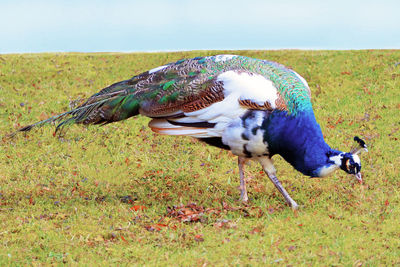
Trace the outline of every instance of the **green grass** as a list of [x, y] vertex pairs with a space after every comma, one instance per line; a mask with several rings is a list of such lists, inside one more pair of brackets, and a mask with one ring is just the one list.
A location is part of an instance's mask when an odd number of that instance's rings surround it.
[[[399, 189], [400, 137], [400, 50], [364, 51], [227, 51], [232, 53], [273, 60], [292, 67], [308, 80], [313, 94], [313, 107], [327, 142], [334, 148], [349, 151], [353, 144], [352, 137], [357, 134], [366, 140], [370, 152], [361, 156], [365, 182], [362, 186], [341, 170], [326, 179], [310, 179], [297, 172], [280, 157], [276, 157], [276, 167], [282, 183], [302, 208], [295, 214], [255, 163], [247, 168], [250, 203], [246, 206], [239, 203], [237, 158], [226, 152], [207, 146], [192, 139], [155, 135], [147, 128], [148, 118], [139, 117], [102, 127], [86, 127], [72, 126], [63, 138], [54, 138], [51, 126], [8, 140], [4, 138], [0, 141], [0, 265], [76, 264], [83, 265], [176, 265], [183, 266], [276, 264], [280, 265], [377, 266], [400, 265]], [[157, 66], [183, 58], [221, 53], [225, 51], [196, 51], [179, 53], [83, 54], [76, 53], [0, 55], [0, 137], [20, 127], [66, 110], [71, 100], [87, 97], [108, 85]], [[193, 202], [209, 211], [197, 222], [182, 222], [168, 215], [167, 208]]]

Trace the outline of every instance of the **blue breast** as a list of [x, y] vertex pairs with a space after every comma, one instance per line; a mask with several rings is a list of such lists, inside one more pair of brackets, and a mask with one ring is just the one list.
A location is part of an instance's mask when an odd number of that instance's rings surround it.
[[291, 115], [284, 111], [275, 110], [263, 123], [262, 127], [265, 131], [264, 138], [268, 143], [270, 153], [280, 155], [296, 169], [306, 175], [314, 177], [318, 176], [318, 170], [323, 166], [328, 165], [328, 156], [333, 150], [325, 143], [320, 126], [316, 121], [313, 111], [311, 109], [299, 112], [295, 115]]

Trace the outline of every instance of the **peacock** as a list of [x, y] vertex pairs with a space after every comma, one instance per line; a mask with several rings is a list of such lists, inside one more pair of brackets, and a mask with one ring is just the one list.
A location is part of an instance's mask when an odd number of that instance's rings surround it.
[[23, 132], [48, 123], [57, 123], [56, 132], [73, 123], [102, 125], [127, 119], [140, 114], [152, 118], [148, 125], [154, 132], [165, 135], [191, 136], [210, 145], [230, 151], [238, 157], [238, 162], [240, 181], [240, 200], [244, 202], [248, 201], [244, 170], [245, 165], [248, 160], [259, 162], [266, 174], [291, 207], [296, 210], [299, 206], [290, 196], [277, 177], [272, 157], [277, 154], [281, 156], [297, 170], [307, 176], [314, 177], [325, 177], [340, 168], [362, 182], [359, 152], [368, 150], [365, 142], [357, 137], [353, 138], [358, 144], [348, 153], [332, 149], [324, 140], [321, 129], [315, 118], [311, 102], [311, 91], [305, 79], [293, 70], [275, 62], [236, 55], [216, 55], [180, 60], [155, 68], [123, 81], [112, 84], [88, 98], [75, 108], [69, 111], [19, 129]]

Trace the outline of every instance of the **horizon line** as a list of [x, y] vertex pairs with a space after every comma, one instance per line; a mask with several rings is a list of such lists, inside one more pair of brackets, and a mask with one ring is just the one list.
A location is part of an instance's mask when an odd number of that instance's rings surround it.
[[182, 49], [176, 50], [172, 49], [158, 50], [132, 50], [110, 51], [64, 51], [60, 50], [48, 51], [35, 51], [13, 52], [0, 52], [0, 55], [25, 54], [43, 54], [72, 53], [97, 53], [112, 54], [145, 53], [164, 53], [185, 52], [218, 51], [271, 51], [288, 50], [321, 51], [352, 51], [375, 50], [400, 50], [400, 48], [393, 47], [375, 48], [327, 48], [319, 47], [311, 48], [307, 47], [307, 48], [301, 47], [303, 48], [267, 48], [245, 49], [234, 49], [230, 48], [216, 49]]

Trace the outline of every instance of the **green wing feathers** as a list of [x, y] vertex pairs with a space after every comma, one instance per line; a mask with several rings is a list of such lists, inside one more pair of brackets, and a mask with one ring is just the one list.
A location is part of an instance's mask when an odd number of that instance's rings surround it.
[[213, 84], [211, 80], [207, 81], [206, 75], [202, 69], [204, 66], [192, 60], [184, 61], [182, 60], [175, 63], [167, 65], [159, 70], [154, 72], [150, 71], [145, 72], [130, 79], [113, 84], [103, 89], [89, 98], [82, 104], [72, 110], [22, 128], [18, 131], [28, 131], [35, 127], [39, 127], [51, 123], [58, 123], [56, 131], [70, 124], [105, 124], [127, 119], [138, 114], [141, 107], [145, 115], [152, 116], [162, 116], [167, 113], [173, 112], [181, 108], [183, 104], [195, 101], [199, 97], [196, 97], [199, 91], [207, 87], [212, 88]]
[[130, 80], [117, 83], [105, 88], [98, 93], [90, 97], [82, 104], [70, 111], [54, 116], [50, 118], [22, 128], [18, 131], [28, 131], [35, 127], [39, 127], [50, 123], [57, 124], [56, 132], [64, 127], [75, 123], [78, 124], [104, 124], [123, 120], [138, 114], [140, 103], [139, 99], [135, 99], [134, 88], [129, 84]]
[[41, 126], [50, 123], [58, 123], [57, 130], [63, 127], [74, 123], [81, 124], [105, 124], [127, 119], [140, 113], [150, 117], [160, 117], [167, 118], [171, 116], [178, 116], [184, 112], [191, 112], [204, 108], [224, 99], [224, 84], [217, 79], [220, 74], [230, 70], [238, 72], [254, 73], [262, 75], [273, 82], [277, 88], [290, 112], [294, 114], [300, 110], [311, 108], [309, 91], [293, 72], [281, 65], [273, 62], [239, 56], [223, 55], [221, 56], [199, 57], [191, 59], [177, 61], [140, 74], [130, 79], [113, 84], [103, 89], [89, 98], [82, 104], [72, 110], [25, 127], [18, 131], [28, 131], [35, 127]]

